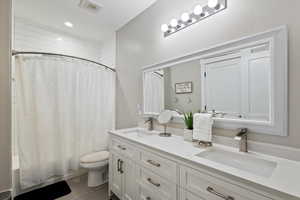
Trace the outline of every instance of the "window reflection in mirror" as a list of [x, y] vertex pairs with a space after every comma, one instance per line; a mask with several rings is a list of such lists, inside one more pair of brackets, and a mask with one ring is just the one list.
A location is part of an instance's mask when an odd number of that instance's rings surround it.
[[153, 71], [145, 73], [144, 74], [144, 112], [148, 114], [159, 114], [160, 112], [164, 110], [164, 71], [162, 70], [156, 70], [158, 71]]
[[236, 53], [229, 54], [224, 56], [218, 56], [211, 58], [201, 60], [202, 80], [203, 89], [202, 96], [203, 103], [201, 107], [208, 111], [213, 112], [215, 117], [224, 118], [239, 118], [248, 120], [263, 121], [270, 121], [270, 92], [271, 82], [270, 78], [271, 66], [271, 61], [269, 47], [268, 45], [264, 45], [260, 46], [243, 49]]

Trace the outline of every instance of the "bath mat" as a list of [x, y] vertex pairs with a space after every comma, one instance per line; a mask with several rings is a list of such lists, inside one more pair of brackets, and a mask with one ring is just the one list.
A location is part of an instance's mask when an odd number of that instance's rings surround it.
[[62, 181], [57, 183], [34, 190], [27, 193], [22, 194], [14, 198], [14, 200], [54, 200], [61, 197], [71, 193], [71, 190], [66, 181]]

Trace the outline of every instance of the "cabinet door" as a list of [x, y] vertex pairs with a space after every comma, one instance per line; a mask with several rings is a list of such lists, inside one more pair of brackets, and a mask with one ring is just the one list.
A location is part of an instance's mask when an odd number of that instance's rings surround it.
[[122, 179], [121, 162], [121, 157], [116, 154], [111, 154], [110, 161], [110, 175], [109, 173], [110, 179], [110, 188], [113, 193], [120, 198], [121, 198], [122, 194]]
[[134, 200], [136, 199], [137, 187], [137, 178], [136, 180], [137, 175], [136, 164], [132, 161], [128, 159], [122, 159], [121, 164], [121, 170], [123, 173], [123, 200]]
[[176, 200], [174, 199], [170, 199], [162, 195], [156, 191], [151, 189], [151, 188], [148, 187], [143, 185], [144, 184], [140, 184], [138, 187], [137, 200]]

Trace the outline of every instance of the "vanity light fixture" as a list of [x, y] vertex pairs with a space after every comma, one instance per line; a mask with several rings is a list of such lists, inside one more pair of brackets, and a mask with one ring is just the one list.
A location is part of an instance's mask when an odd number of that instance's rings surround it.
[[189, 13], [185, 12], [181, 15], [180, 19], [172, 19], [169, 24], [164, 24], [161, 26], [161, 30], [163, 33], [165, 37], [169, 36], [187, 27], [200, 21], [217, 13], [227, 8], [227, 0], [208, 0], [206, 5], [201, 5], [199, 4], [194, 7], [193, 11]]

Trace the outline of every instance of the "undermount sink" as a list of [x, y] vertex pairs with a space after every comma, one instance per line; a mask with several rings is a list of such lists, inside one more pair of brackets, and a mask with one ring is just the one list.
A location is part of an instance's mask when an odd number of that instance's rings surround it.
[[235, 168], [241, 170], [260, 176], [266, 177], [270, 177], [272, 174], [277, 165], [277, 163], [275, 162], [256, 157], [250, 154], [246, 153], [241, 153], [229, 151], [221, 148], [212, 147], [212, 148], [204, 152], [197, 154], [196, 156], [215, 162]]
[[130, 135], [143, 137], [144, 136], [150, 136], [156, 133], [154, 132], [156, 131], [149, 131], [145, 129], [141, 128], [138, 128], [134, 129], [121, 132], [124, 134]]

